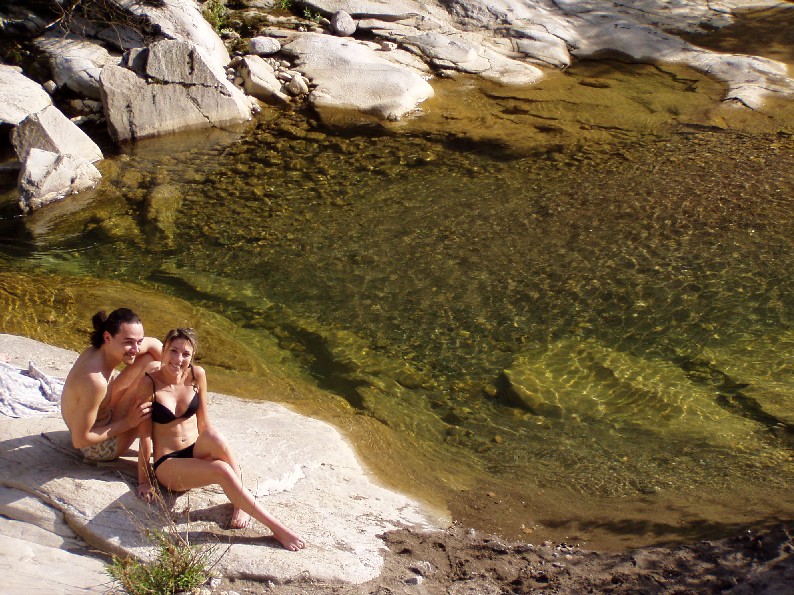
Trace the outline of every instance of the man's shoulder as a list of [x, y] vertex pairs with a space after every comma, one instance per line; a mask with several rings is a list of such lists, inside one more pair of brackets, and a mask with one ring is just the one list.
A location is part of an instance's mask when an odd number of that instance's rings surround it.
[[88, 348], [80, 355], [67, 376], [64, 386], [64, 394], [74, 391], [83, 392], [87, 391], [94, 392], [98, 392], [106, 390], [108, 383], [102, 372], [102, 368], [101, 359], [97, 350], [92, 348]]

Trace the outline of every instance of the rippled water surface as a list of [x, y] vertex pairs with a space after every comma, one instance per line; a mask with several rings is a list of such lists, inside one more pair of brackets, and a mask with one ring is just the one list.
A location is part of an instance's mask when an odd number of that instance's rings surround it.
[[[531, 91], [488, 89], [461, 80], [438, 85], [441, 99], [458, 94], [462, 101], [429, 103], [424, 118], [389, 129], [366, 126], [332, 130], [301, 115], [267, 113], [253, 128], [212, 138], [191, 137], [147, 142], [104, 161], [102, 187], [77, 199], [82, 211], [60, 204], [22, 221], [5, 216], [0, 265], [3, 329], [77, 348], [91, 311], [131, 301], [153, 325], [203, 324], [205, 361], [227, 371], [222, 389], [234, 392], [234, 370], [246, 375], [236, 393], [257, 396], [256, 379], [272, 367], [314, 387], [302, 408], [326, 413], [355, 439], [363, 457], [392, 482], [444, 503], [463, 521], [513, 536], [538, 534], [610, 544], [715, 534], [751, 523], [791, 517], [792, 449], [794, 210], [792, 108], [752, 115], [713, 107], [719, 86], [693, 73], [604, 63], [586, 65]], [[617, 96], [626, 109], [609, 114]], [[322, 400], [338, 403], [329, 415]]]

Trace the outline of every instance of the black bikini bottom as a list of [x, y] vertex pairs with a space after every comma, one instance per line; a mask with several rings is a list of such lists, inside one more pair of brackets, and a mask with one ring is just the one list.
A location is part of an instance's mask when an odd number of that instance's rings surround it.
[[156, 473], [158, 466], [168, 459], [173, 458], [192, 458], [195, 443], [183, 449], [169, 453], [161, 457], [154, 463], [153, 467], [153, 471], [156, 475]]

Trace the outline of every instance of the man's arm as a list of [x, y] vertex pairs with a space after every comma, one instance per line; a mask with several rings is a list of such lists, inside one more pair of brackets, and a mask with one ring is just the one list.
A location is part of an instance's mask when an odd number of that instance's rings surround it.
[[151, 337], [144, 337], [143, 341], [140, 348], [141, 352], [147, 353], [152, 356], [154, 361], [161, 361], [162, 357], [162, 343], [159, 339]]
[[98, 409], [104, 397], [104, 383], [96, 378], [91, 377], [85, 385], [85, 390], [79, 402], [78, 409], [72, 419], [70, 428], [73, 445], [77, 448], [84, 448], [101, 443], [112, 437], [120, 435], [137, 426], [149, 417], [151, 409], [150, 396], [144, 392], [134, 395], [126, 410], [120, 411], [118, 416], [114, 416], [109, 424], [96, 425], [96, 420]]
[[117, 401], [123, 393], [135, 385], [141, 378], [144, 371], [151, 368], [152, 363], [161, 360], [162, 354], [162, 344], [158, 339], [150, 337], [144, 337], [140, 348], [139, 353], [136, 357], [135, 362], [123, 370], [111, 383], [111, 385], [114, 396], [113, 400]]
[[86, 377], [84, 381], [70, 389], [79, 395], [77, 405], [70, 421], [70, 429], [73, 446], [77, 448], [85, 448], [100, 443], [129, 429], [128, 419], [125, 417], [104, 425], [95, 426], [99, 407], [106, 395], [107, 385], [99, 374], [91, 374]]

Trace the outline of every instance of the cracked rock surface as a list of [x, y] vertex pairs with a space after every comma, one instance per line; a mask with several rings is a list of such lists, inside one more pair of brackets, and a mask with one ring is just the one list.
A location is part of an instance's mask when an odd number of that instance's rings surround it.
[[202, 49], [188, 41], [164, 40], [155, 43], [144, 50], [128, 54], [131, 68], [109, 64], [103, 69], [100, 81], [103, 104], [111, 136], [118, 142], [143, 138], [193, 128], [224, 125], [251, 120], [254, 105], [249, 97], [227, 80], [225, 72], [204, 54]]

